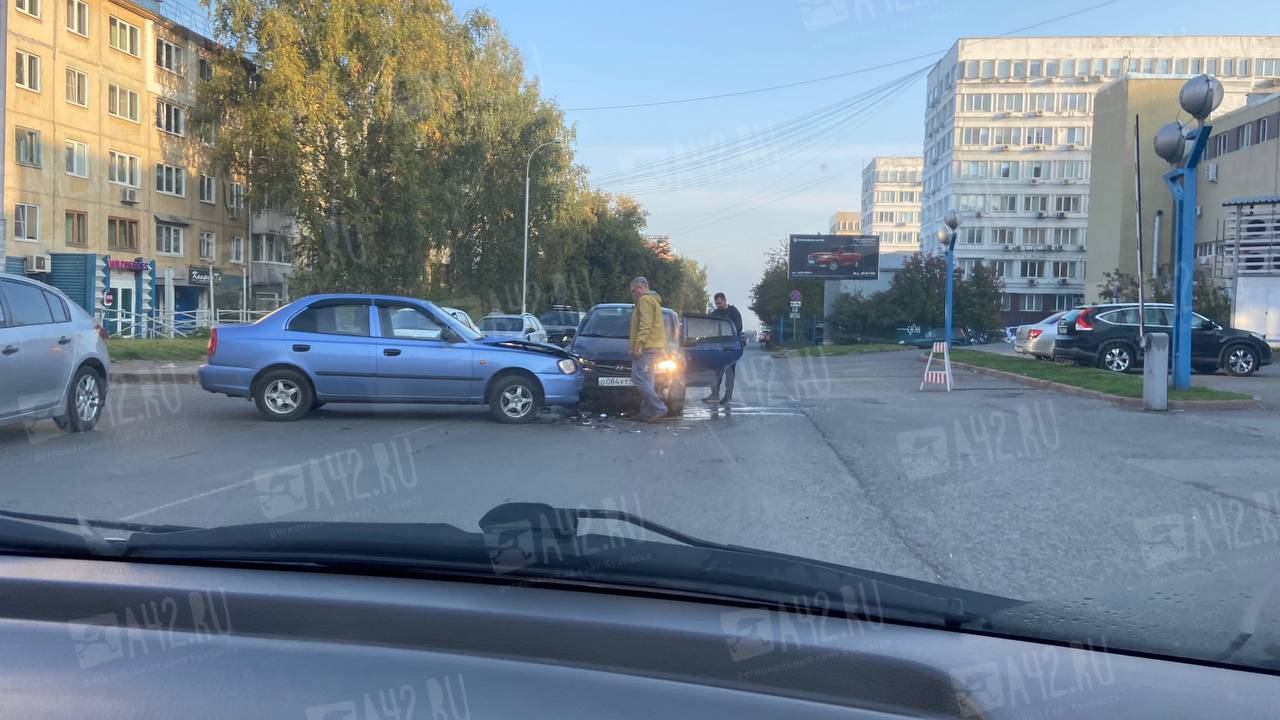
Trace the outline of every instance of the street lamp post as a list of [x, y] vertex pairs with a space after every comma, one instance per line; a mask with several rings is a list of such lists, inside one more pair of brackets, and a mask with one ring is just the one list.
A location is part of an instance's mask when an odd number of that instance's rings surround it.
[[547, 146], [560, 143], [560, 140], [550, 140], [534, 148], [529, 155], [526, 165], [524, 222], [523, 241], [523, 264], [522, 279], [521, 314], [527, 313], [527, 291], [528, 257], [529, 219], [530, 175], [531, 162], [537, 151]]
[[1201, 75], [1187, 81], [1179, 93], [1179, 101], [1183, 109], [1198, 121], [1198, 127], [1188, 129], [1180, 122], [1174, 121], [1160, 128], [1154, 139], [1154, 148], [1157, 154], [1172, 165], [1173, 169], [1163, 176], [1174, 200], [1176, 221], [1175, 236], [1175, 316], [1173, 339], [1173, 385], [1177, 390], [1190, 388], [1191, 362], [1191, 331], [1193, 292], [1195, 228], [1198, 187], [1197, 169], [1213, 127], [1204, 122], [1223, 99], [1223, 85], [1216, 79], [1207, 75]]
[[945, 300], [945, 341], [948, 352], [952, 344], [953, 298], [955, 231], [959, 224], [959, 218], [954, 211], [948, 211], [944, 219], [945, 229], [939, 229], [937, 236], [945, 250], [946, 269]]

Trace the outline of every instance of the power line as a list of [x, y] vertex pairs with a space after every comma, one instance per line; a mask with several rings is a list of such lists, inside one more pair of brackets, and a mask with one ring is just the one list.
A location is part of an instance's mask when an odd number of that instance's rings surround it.
[[[698, 102], [755, 94], [829, 81], [945, 54], [950, 48], [926, 53], [916, 56], [821, 77], [764, 87], [695, 97], [646, 102], [596, 106], [565, 108], [563, 112], [581, 112], [665, 106]], [[1000, 38], [1023, 32], [1077, 16], [1104, 7], [1122, 2], [1122, 0], [1105, 0], [1099, 3], [1035, 23], [1007, 31], [992, 38]], [[979, 38], [974, 40], [979, 42], [987, 38]]]

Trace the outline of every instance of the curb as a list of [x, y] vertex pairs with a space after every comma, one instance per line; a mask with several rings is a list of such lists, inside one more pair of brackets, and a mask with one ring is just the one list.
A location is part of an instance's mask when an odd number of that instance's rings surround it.
[[198, 376], [195, 371], [181, 370], [169, 370], [159, 369], [151, 372], [135, 372], [129, 371], [108, 373], [108, 383], [115, 384], [199, 384]]
[[[1008, 380], [1032, 387], [1051, 390], [1065, 394], [1107, 401], [1119, 406], [1131, 409], [1143, 410], [1143, 399], [1117, 396], [1099, 391], [1081, 388], [1052, 381], [1029, 377], [1011, 372], [996, 370], [952, 360], [952, 366], [965, 369], [978, 374]], [[1246, 400], [1168, 400], [1168, 410], [1241, 410], [1258, 409], [1262, 407], [1261, 402], [1255, 398]]]

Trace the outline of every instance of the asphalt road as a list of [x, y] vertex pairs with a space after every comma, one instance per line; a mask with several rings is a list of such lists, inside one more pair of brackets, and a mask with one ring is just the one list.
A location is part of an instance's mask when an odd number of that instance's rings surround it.
[[653, 426], [617, 416], [551, 414], [528, 426], [498, 425], [480, 408], [404, 406], [328, 406], [296, 424], [263, 422], [250, 402], [211, 395], [191, 386], [115, 386], [103, 422], [94, 433], [67, 436], [49, 422], [0, 429], [1, 507], [9, 510], [206, 526], [272, 520], [442, 521], [473, 530], [481, 514], [500, 502], [517, 500], [624, 509], [710, 540], [759, 547], [1027, 599], [1079, 595], [1091, 589], [1220, 567], [1260, 547], [1280, 549], [1280, 492], [1273, 478], [1280, 463], [1280, 422], [1273, 410], [1148, 414], [959, 372], [955, 392], [918, 391], [922, 367], [914, 350], [822, 359], [777, 360], [753, 349], [740, 364], [738, 405], [726, 411], [707, 409], [692, 389], [686, 418]]

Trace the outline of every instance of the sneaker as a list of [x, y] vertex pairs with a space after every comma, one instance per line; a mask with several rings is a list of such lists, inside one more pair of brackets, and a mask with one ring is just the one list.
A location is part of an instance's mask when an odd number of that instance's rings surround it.
[[710, 404], [715, 404], [720, 402], [716, 395], [710, 395], [704, 398], [703, 398], [702, 402]]
[[726, 397], [719, 403], [723, 406], [729, 406], [733, 404], [730, 398]]

